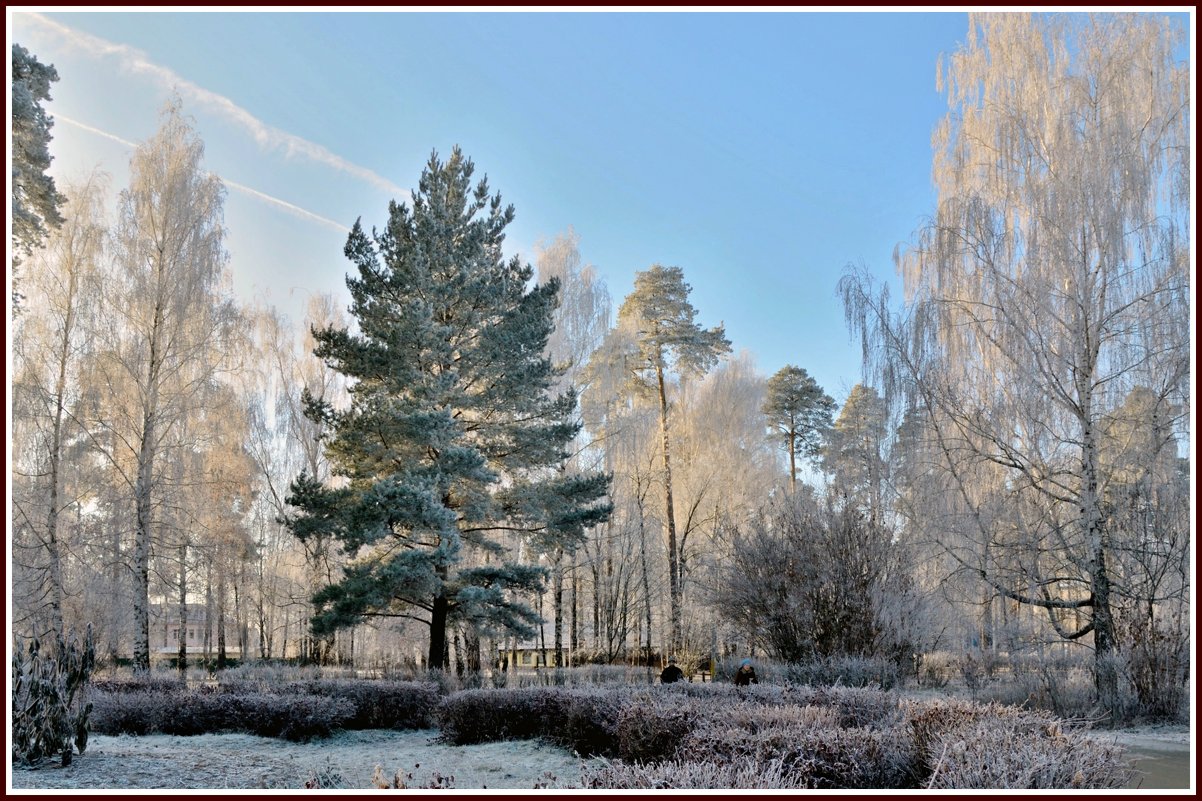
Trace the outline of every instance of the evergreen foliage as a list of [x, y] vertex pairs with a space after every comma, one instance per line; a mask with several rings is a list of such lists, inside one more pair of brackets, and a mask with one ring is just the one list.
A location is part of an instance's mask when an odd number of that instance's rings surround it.
[[816, 459], [820, 453], [822, 436], [831, 426], [835, 402], [804, 369], [793, 365], [786, 365], [767, 381], [767, 396], [763, 410], [772, 429], [784, 437], [790, 460], [790, 474], [791, 488], [796, 484], [796, 456]]
[[[11, 53], [11, 134], [12, 138], [11, 175], [12, 262], [15, 274], [22, 255], [27, 255], [44, 240], [48, 233], [47, 227], [58, 227], [63, 220], [59, 210], [65, 199], [58, 193], [53, 178], [47, 174], [52, 158], [48, 150], [53, 122], [42, 104], [50, 99], [50, 84], [58, 80], [58, 73], [52, 65], [45, 65], [21, 45], [13, 42]], [[17, 306], [22, 297], [14, 286], [12, 303]]]
[[528, 539], [537, 551], [554, 542], [571, 551], [590, 527], [608, 518], [607, 475], [567, 475], [556, 470], [566, 457], [565, 447], [577, 433], [575, 392], [549, 393], [558, 375], [545, 353], [560, 284], [555, 280], [531, 287], [533, 269], [516, 258], [502, 259], [503, 230], [515, 214], [482, 180], [472, 187], [473, 164], [456, 148], [445, 163], [432, 154], [410, 206], [393, 202], [385, 231], [368, 235], [357, 221], [344, 251], [358, 271], [347, 279], [357, 331], [331, 326], [315, 331], [315, 354], [349, 379], [351, 402], [346, 410], [306, 395], [306, 415], [329, 426], [325, 449], [333, 467], [333, 481], [325, 485], [304, 473], [293, 483], [288, 501], [297, 511], [286, 520], [297, 537], [332, 536], [351, 557], [340, 580], [315, 594], [314, 632], [326, 632], [379, 616], [417, 619], [430, 626], [429, 666], [442, 667], [447, 623], [464, 620], [481, 632], [503, 631], [529, 637], [540, 620], [520, 596], [542, 589], [544, 569], [511, 561], [503, 538], [509, 532]]

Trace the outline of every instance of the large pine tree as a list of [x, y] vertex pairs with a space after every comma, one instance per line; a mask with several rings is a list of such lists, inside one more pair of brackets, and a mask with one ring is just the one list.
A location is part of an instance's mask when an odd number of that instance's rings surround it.
[[551, 393], [557, 374], [545, 354], [559, 282], [531, 286], [532, 267], [502, 256], [503, 231], [515, 214], [482, 180], [472, 187], [473, 164], [456, 148], [446, 162], [431, 156], [410, 207], [392, 202], [386, 230], [368, 236], [357, 222], [344, 250], [358, 272], [347, 280], [358, 332], [332, 327], [314, 331], [317, 355], [349, 378], [351, 403], [344, 411], [306, 397], [306, 414], [330, 427], [325, 443], [335, 479], [326, 485], [303, 473], [293, 484], [289, 501], [298, 511], [287, 520], [297, 537], [332, 536], [351, 556], [341, 580], [317, 592], [312, 627], [319, 634], [375, 617], [410, 618], [430, 626], [428, 666], [442, 668], [448, 622], [463, 621], [479, 632], [504, 631], [530, 637], [539, 618], [521, 598], [542, 588], [543, 569], [506, 560], [513, 538], [556, 539], [570, 552], [583, 537], [584, 529], [608, 518], [608, 476], [564, 474], [556, 470], [577, 430], [574, 391]]

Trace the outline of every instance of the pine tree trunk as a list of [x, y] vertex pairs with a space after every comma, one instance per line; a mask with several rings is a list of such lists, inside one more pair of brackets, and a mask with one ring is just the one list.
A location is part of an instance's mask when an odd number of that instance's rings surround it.
[[482, 671], [481, 642], [477, 629], [469, 623], [465, 629], [464, 636], [465, 654], [468, 672], [473, 675], [479, 675]]
[[537, 611], [540, 622], [537, 640], [539, 650], [535, 660], [536, 666], [546, 666], [546, 654], [545, 625], [541, 622], [544, 620], [543, 611], [544, 592], [540, 592], [538, 598], [538, 607]]
[[444, 657], [446, 650], [446, 626], [449, 608], [449, 601], [441, 591], [433, 600], [433, 607], [431, 613], [429, 646], [428, 653], [428, 669], [443, 669], [445, 664]]
[[796, 430], [790, 430], [788, 440], [790, 467], [790, 491], [793, 496], [796, 492]]
[[[592, 629], [594, 646], [599, 645], [601, 638], [601, 602], [602, 592], [600, 560], [595, 558], [592, 562], [591, 569], [593, 581], [592, 602]], [[609, 560], [608, 554], [606, 560], [607, 564]]]
[[660, 406], [660, 422], [665, 484], [665, 511], [668, 537], [670, 623], [670, 635], [669, 650], [675, 653], [681, 638], [681, 616], [680, 577], [678, 561], [676, 526], [675, 522], [670, 457], [670, 446], [664, 373], [662, 363], [657, 363], [656, 368]]
[[563, 584], [562, 551], [558, 551], [556, 555], [554, 566], [553, 589], [554, 641], [554, 667], [564, 667], [563, 650], [563, 614], [564, 610], [563, 601], [564, 588]]
[[580, 584], [577, 558], [574, 552], [571, 565], [570, 610], [571, 617], [570, 636], [570, 649], [569, 660], [572, 664], [576, 664], [579, 651], [579, 623], [578, 619], [579, 609], [579, 592]]

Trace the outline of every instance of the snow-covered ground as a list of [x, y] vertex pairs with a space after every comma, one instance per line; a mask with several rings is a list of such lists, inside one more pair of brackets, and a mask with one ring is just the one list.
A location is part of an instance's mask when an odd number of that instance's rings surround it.
[[13, 769], [13, 789], [222, 789], [302, 788], [314, 773], [337, 773], [347, 788], [370, 788], [377, 765], [388, 781], [399, 771], [407, 787], [428, 787], [438, 774], [453, 777], [453, 789], [531, 789], [540, 784], [547, 785], [549, 772], [559, 787], [579, 786], [582, 760], [567, 751], [535, 741], [497, 742], [466, 746], [453, 746], [436, 742], [437, 730], [411, 731], [349, 731], [306, 744], [244, 734], [208, 734], [189, 737], [153, 735], [139, 737], [92, 735], [85, 755], [77, 755], [67, 769], [56, 763], [33, 770]]

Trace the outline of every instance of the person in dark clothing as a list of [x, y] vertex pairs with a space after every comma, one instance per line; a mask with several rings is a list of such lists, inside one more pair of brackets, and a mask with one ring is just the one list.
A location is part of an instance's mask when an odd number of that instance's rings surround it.
[[677, 666], [675, 658], [669, 658], [668, 664], [661, 673], [660, 678], [662, 684], [674, 683], [683, 679], [684, 677], [683, 671]]
[[746, 686], [752, 684], [758, 684], [758, 680], [750, 659], [743, 659], [734, 677], [734, 684], [737, 686]]

